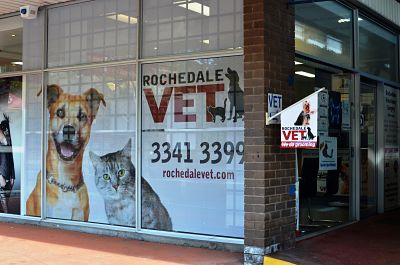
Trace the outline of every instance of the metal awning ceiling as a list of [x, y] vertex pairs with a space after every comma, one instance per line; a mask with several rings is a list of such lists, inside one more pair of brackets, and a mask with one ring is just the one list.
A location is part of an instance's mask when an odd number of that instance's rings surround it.
[[72, 1], [70, 0], [0, 0], [0, 15], [11, 13], [19, 11], [19, 7], [30, 4], [32, 5], [41, 6], [49, 5], [63, 2]]

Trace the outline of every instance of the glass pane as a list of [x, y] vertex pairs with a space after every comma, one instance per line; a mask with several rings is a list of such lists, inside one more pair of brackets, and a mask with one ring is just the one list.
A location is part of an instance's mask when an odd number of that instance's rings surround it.
[[385, 182], [385, 210], [393, 209], [400, 206], [400, 172], [399, 168], [400, 156], [400, 136], [399, 132], [400, 126], [400, 94], [399, 89], [387, 86], [384, 86], [384, 100], [385, 104], [384, 109], [385, 116], [384, 121], [385, 156], [384, 160], [385, 168], [384, 166]]
[[135, 131], [136, 109], [135, 104], [136, 66], [119, 66], [63, 72], [50, 72], [48, 78], [49, 85], [47, 89], [48, 131], [46, 162], [46, 193], [47, 217], [71, 220], [84, 221], [127, 226], [135, 226], [135, 168], [132, 161], [135, 161]]
[[48, 13], [48, 67], [108, 61], [136, 58], [137, 20], [138, 16], [137, 5], [137, 0], [100, 0], [96, 1], [92, 1], [50, 9]]
[[362, 71], [393, 81], [397, 80], [398, 67], [397, 62], [397, 56], [398, 52], [397, 45], [397, 37], [393, 34], [365, 18], [366, 17], [360, 17], [359, 22], [359, 55], [360, 59], [359, 64]]
[[295, 43], [296, 51], [306, 53], [324, 60], [331, 61], [337, 64], [348, 66], [352, 66], [353, 44], [353, 18], [351, 10], [331, 1], [326, 2], [303, 4], [297, 4], [295, 8]]
[[[318, 88], [325, 87], [328, 91], [327, 95], [328, 108], [318, 107], [319, 127], [326, 123], [326, 130], [318, 132], [320, 149], [305, 149], [297, 150], [299, 181], [299, 193], [300, 197], [299, 206], [300, 220], [299, 224], [302, 235], [345, 223], [349, 221], [349, 207], [351, 192], [352, 175], [351, 146], [351, 133], [352, 129], [350, 115], [351, 96], [353, 84], [351, 75], [342, 72], [341, 70], [302, 60], [296, 59], [297, 63], [295, 67], [295, 86], [296, 102], [312, 93]], [[333, 156], [336, 162], [329, 166], [323, 165], [324, 157], [331, 161]]]
[[22, 124], [22, 99], [23, 95], [22, 84], [22, 77], [13, 77], [0, 79], [0, 207], [2, 213], [20, 214], [21, 175], [22, 164], [22, 149], [23, 145], [22, 132], [23, 127]]
[[23, 22], [23, 70], [28, 70], [41, 69], [43, 64], [43, 57], [44, 49], [43, 45], [44, 41], [44, 32], [45, 28], [44, 24], [45, 16], [45, 12], [40, 12], [39, 10], [37, 18], [33, 19], [24, 19]]
[[[38, 186], [36, 186], [39, 177], [40, 179], [41, 163], [42, 137], [42, 96], [41, 92], [42, 82], [42, 74], [37, 74], [35, 75], [29, 75], [25, 76], [25, 93], [26, 97], [25, 104], [26, 110], [24, 113], [25, 118], [24, 122], [25, 126], [25, 133], [24, 138], [25, 145], [22, 150], [24, 170], [23, 178], [24, 190], [24, 197], [26, 201], [26, 210], [25, 214], [31, 216], [40, 216], [40, 207], [41, 195], [40, 180]], [[30, 199], [27, 198], [31, 195]]]
[[192, 60], [188, 61], [147, 64], [143, 65], [142, 88], [143, 94], [142, 98], [143, 148], [142, 166], [143, 170], [142, 187], [142, 227], [149, 229], [186, 232], [235, 237], [243, 237], [244, 205], [243, 206], [244, 185], [243, 150], [244, 146], [243, 97], [243, 57]]
[[239, 0], [208, 0], [192, 1], [188, 0], [176, 1], [169, 1], [147, 0], [143, 2], [144, 29], [143, 34], [143, 56], [150, 56], [176, 54], [190, 52], [204, 51], [239, 48], [243, 46], [243, 3]]
[[17, 17], [13, 17], [2, 19], [0, 21], [0, 73], [16, 71], [20, 71], [22, 68], [22, 41], [23, 37], [22, 24], [22, 20], [19, 16]]
[[360, 88], [360, 128], [361, 150], [361, 175], [360, 208], [361, 216], [364, 217], [376, 213], [377, 208], [377, 187], [375, 171], [376, 161], [376, 85], [367, 83], [361, 83]]

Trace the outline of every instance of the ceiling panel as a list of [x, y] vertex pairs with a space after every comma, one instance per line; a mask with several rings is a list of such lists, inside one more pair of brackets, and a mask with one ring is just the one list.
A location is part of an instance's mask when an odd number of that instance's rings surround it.
[[58, 3], [72, 1], [70, 0], [28, 0], [1, 0], [0, 9], [0, 15], [15, 12], [20, 10], [18, 9], [22, 6], [30, 4], [31, 5], [42, 6], [54, 4]]

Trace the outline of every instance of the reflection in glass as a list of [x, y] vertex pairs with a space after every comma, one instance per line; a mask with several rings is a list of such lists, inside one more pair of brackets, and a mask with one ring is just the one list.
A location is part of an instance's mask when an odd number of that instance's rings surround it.
[[78, 64], [128, 59], [136, 58], [137, 22], [138, 13], [137, 9], [137, 0], [98, 0], [49, 9], [48, 16], [49, 23], [48, 30], [48, 67]]
[[143, 14], [144, 18], [143, 33], [143, 56], [151, 56], [177, 54], [189, 52], [219, 50], [220, 49], [233, 49], [243, 47], [243, 1], [237, 0], [204, 0], [192, 1], [188, 0], [178, 1], [169, 1], [147, 0], [143, 2]]
[[360, 196], [360, 208], [361, 216], [364, 217], [376, 213], [377, 209], [377, 187], [375, 170], [376, 162], [376, 115], [375, 117], [376, 110], [375, 106], [376, 92], [376, 85], [365, 83], [361, 83], [360, 88], [360, 125], [361, 157], [361, 170], [360, 175], [361, 179]]
[[397, 55], [398, 55], [397, 36], [365, 18], [366, 17], [360, 17], [359, 22], [359, 58], [360, 69], [365, 72], [375, 75], [388, 80], [396, 81], [398, 72]]
[[[342, 72], [341, 70], [314, 63], [297, 58], [295, 68], [295, 85], [296, 100], [299, 100], [314, 92], [316, 88], [325, 87], [328, 91], [329, 105], [324, 113], [320, 107], [319, 112], [320, 117], [319, 124], [320, 127], [324, 119], [328, 128], [328, 136], [336, 139], [337, 147], [336, 168], [328, 170], [320, 170], [320, 149], [297, 149], [299, 181], [299, 194], [300, 198], [299, 205], [299, 222], [301, 235], [316, 232], [327, 228], [345, 223], [350, 220], [349, 211], [352, 177], [351, 171], [352, 165], [350, 148], [351, 146], [351, 124], [350, 105], [352, 86], [352, 81], [351, 76]], [[329, 152], [333, 153], [332, 148]]]
[[19, 71], [22, 69], [23, 62], [22, 61], [22, 37], [23, 33], [22, 28], [22, 19], [18, 16], [7, 18], [0, 20], [0, 73], [6, 72]]
[[352, 66], [352, 44], [353, 38], [352, 19], [352, 11], [332, 1], [328, 1], [319, 3], [297, 4], [295, 11], [295, 40], [296, 50], [305, 53], [337, 63], [348, 66]]
[[20, 214], [20, 199], [21, 177], [21, 160], [22, 154], [21, 150], [22, 144], [22, 139], [21, 135], [22, 127], [22, 77], [12, 77], [0, 79], [0, 204], [2, 213]]
[[[25, 145], [24, 145], [22, 150], [23, 154], [23, 164], [24, 176], [23, 180], [24, 190], [23, 198], [25, 199], [22, 203], [22, 207], [25, 207], [25, 212], [21, 213], [31, 216], [40, 216], [40, 211], [35, 210], [36, 205], [25, 205], [26, 200], [34, 188], [37, 181], [37, 176], [41, 169], [41, 152], [43, 143], [42, 142], [42, 97], [37, 95], [40, 94], [42, 83], [42, 74], [36, 74], [34, 75], [27, 75], [23, 78], [26, 85], [26, 89], [25, 93], [26, 97], [25, 114], [25, 132], [23, 132]], [[40, 189], [37, 193], [40, 202], [41, 193]]]

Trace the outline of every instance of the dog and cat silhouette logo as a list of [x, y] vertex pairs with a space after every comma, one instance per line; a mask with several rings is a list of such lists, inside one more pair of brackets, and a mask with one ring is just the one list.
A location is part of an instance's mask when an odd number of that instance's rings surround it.
[[[208, 106], [207, 111], [212, 115], [212, 119], [215, 124], [218, 116], [220, 117], [220, 121], [223, 122], [226, 120], [232, 120], [236, 123], [239, 118], [244, 119], [244, 92], [239, 84], [239, 76], [237, 72], [228, 67], [225, 75], [229, 80], [229, 84], [228, 97], [224, 99], [224, 103], [223, 107], [217, 106]], [[229, 112], [229, 116], [230, 117], [226, 118], [226, 107], [228, 99], [230, 104]]]

